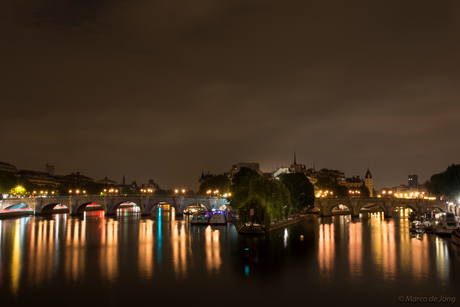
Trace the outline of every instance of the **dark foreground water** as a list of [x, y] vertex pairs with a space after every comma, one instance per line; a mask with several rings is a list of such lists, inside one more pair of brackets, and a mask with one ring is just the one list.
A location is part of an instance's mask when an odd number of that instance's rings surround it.
[[[116, 217], [104, 217], [101, 212], [88, 213], [83, 217], [73, 217], [63, 214], [46, 217], [26, 217], [0, 220], [0, 306], [7, 306], [183, 306], [385, 306], [414, 304], [398, 302], [399, 297], [460, 297], [460, 251], [449, 239], [427, 234], [420, 238], [410, 237], [408, 220], [396, 218], [385, 219], [380, 215], [367, 214], [353, 220], [349, 215], [326, 218], [314, 217], [261, 238], [250, 238], [238, 235], [233, 226], [190, 226], [184, 218], [171, 216], [167, 213], [146, 218], [126, 209]], [[420, 305], [450, 306], [450, 303], [432, 304], [424, 303]]]

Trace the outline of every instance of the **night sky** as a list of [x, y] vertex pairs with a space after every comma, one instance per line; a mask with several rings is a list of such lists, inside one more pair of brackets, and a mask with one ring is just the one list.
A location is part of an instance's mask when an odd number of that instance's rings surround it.
[[152, 177], [162, 188], [189, 188], [197, 191], [200, 172], [222, 173], [238, 162], [259, 162], [262, 170], [268, 172], [293, 163], [293, 152], [297, 151], [297, 162], [312, 166], [343, 170], [346, 176], [359, 175], [363, 178], [369, 166], [376, 188], [407, 183], [408, 173], [418, 174], [420, 182], [460, 161], [460, 1], [409, 1], [309, 1], [199, 0], [191, 1], [111, 0], [2, 0], [0, 6], [0, 78], [0, 123], [1, 161], [16, 165], [20, 169], [45, 170], [45, 163], [54, 164], [56, 174], [65, 175], [78, 171], [97, 180], [108, 177], [119, 182], [125, 174], [127, 181], [145, 182]]

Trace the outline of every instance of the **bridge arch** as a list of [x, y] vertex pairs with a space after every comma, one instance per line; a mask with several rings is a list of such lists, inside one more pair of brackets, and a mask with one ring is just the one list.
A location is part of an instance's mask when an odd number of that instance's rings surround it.
[[177, 207], [174, 202], [173, 202], [166, 200], [157, 200], [153, 202], [152, 202], [143, 208], [141, 208], [143, 213], [143, 215], [152, 215], [152, 214], [156, 208], [160, 208], [163, 206], [168, 205], [169, 207], [169, 212], [173, 212], [176, 213], [177, 211]]
[[380, 210], [382, 210], [385, 216], [389, 216], [387, 209], [382, 202], [377, 201], [373, 202], [372, 201], [368, 201], [362, 202], [362, 201], [358, 203], [356, 210], [359, 213], [368, 213], [364, 211], [361, 211], [366, 208], [370, 208], [373, 207], [378, 206]]
[[121, 205], [126, 204], [133, 205], [133, 207], [138, 208], [140, 210], [135, 213], [142, 212], [142, 204], [138, 201], [126, 200], [122, 200], [124, 201], [118, 201], [114, 202], [112, 208], [112, 212], [116, 214], [117, 210], [123, 208], [120, 208]]
[[[36, 208], [35, 213], [38, 214], [53, 214], [53, 211], [56, 206], [61, 205], [66, 207], [68, 211], [68, 213], [71, 213], [71, 209], [67, 204], [57, 203], [59, 202], [55, 202], [53, 203], [47, 203], [42, 205], [41, 208]], [[40, 210], [37, 210], [38, 209]]]
[[104, 204], [100, 203], [97, 203], [93, 201], [84, 201], [80, 203], [74, 209], [74, 214], [80, 215], [84, 213], [86, 210], [87, 206], [92, 204], [96, 204], [100, 206], [102, 211], [106, 212], [107, 210]]
[[325, 206], [325, 208], [323, 208], [322, 213], [323, 216], [331, 216], [335, 208], [339, 207], [339, 206], [348, 208], [349, 213], [345, 213], [348, 214], [349, 214], [353, 216], [355, 215], [354, 207], [350, 204], [346, 202], [332, 202], [332, 203]]
[[29, 209], [33, 210], [33, 207], [30, 206], [24, 203], [19, 203], [15, 204], [11, 204], [4, 208], [3, 210], [20, 210]]
[[332, 205], [331, 212], [346, 212], [346, 211], [350, 212], [351, 215], [353, 211], [353, 210], [351, 206], [348, 204], [335, 204], [337, 205], [333, 206]]
[[213, 208], [212, 207], [209, 203], [202, 202], [194, 200], [191, 201], [183, 203], [180, 207], [179, 212], [180, 213], [182, 214], [187, 207], [194, 206], [200, 206], [206, 208], [206, 210], [211, 212]]
[[407, 201], [401, 201], [393, 203], [389, 210], [390, 211], [389, 214], [392, 215], [394, 211], [398, 208], [404, 207], [412, 209], [415, 213], [420, 213], [420, 211], [418, 207]]
[[319, 213], [319, 215], [322, 215], [322, 208], [319, 206], [313, 205], [315, 206], [308, 207], [305, 209], [305, 213], [308, 214], [314, 214]]

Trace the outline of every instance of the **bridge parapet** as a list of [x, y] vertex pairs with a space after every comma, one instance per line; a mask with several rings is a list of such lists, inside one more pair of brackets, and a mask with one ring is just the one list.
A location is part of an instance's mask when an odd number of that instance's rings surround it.
[[385, 217], [391, 217], [392, 212], [398, 207], [405, 206], [410, 208], [419, 213], [427, 213], [434, 208], [438, 208], [443, 211], [447, 211], [447, 204], [445, 201], [441, 201], [421, 199], [411, 199], [389, 198], [375, 198], [353, 197], [343, 197], [331, 198], [326, 197], [315, 199], [315, 205], [320, 211], [323, 216], [331, 216], [333, 208], [339, 205], [342, 205], [348, 207], [352, 216], [359, 216], [360, 211], [364, 206], [375, 205], [379, 206], [383, 210]]
[[54, 206], [62, 205], [68, 208], [71, 215], [78, 215], [83, 214], [87, 205], [95, 203], [101, 206], [106, 215], [114, 215], [119, 207], [122, 203], [131, 202], [140, 207], [140, 210], [143, 215], [150, 215], [154, 207], [162, 203], [166, 203], [175, 209], [176, 214], [181, 214], [187, 206], [194, 204], [203, 204], [209, 210], [220, 208], [223, 205], [228, 205], [229, 203], [225, 197], [192, 197], [172, 195], [173, 196], [159, 196], [134, 195], [130, 196], [80, 196], [58, 197], [14, 198], [3, 199], [0, 204], [0, 209], [2, 210], [14, 205], [25, 204], [34, 210], [34, 214], [52, 214]]

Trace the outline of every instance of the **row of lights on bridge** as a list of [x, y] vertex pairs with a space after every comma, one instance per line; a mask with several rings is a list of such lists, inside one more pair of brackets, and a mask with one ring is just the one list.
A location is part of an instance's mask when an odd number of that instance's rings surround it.
[[69, 190], [69, 194], [71, 195], [72, 194], [80, 194], [80, 192], [83, 194], [86, 194], [86, 190], [81, 191], [79, 189], [75, 190]]
[[316, 197], [324, 197], [333, 196], [333, 191], [329, 191], [327, 190], [323, 191], [321, 190], [317, 193]]
[[[50, 191], [52, 192], [50, 193], [47, 191], [40, 191], [40, 193], [39, 193], [41, 196], [50, 194], [53, 195], [53, 197], [55, 193], [54, 191]], [[37, 191], [33, 191], [33, 194], [34, 196], [38, 194], [38, 193]]]
[[388, 191], [384, 190], [377, 196], [380, 197], [393, 197], [391, 196], [398, 198], [420, 198], [437, 199], [434, 197], [426, 197], [425, 192], [412, 192], [408, 194], [409, 193], [392, 193], [394, 192], [390, 190]]
[[141, 189], [141, 191], [140, 189], [141, 193], [152, 193], [155, 191], [152, 189]]

